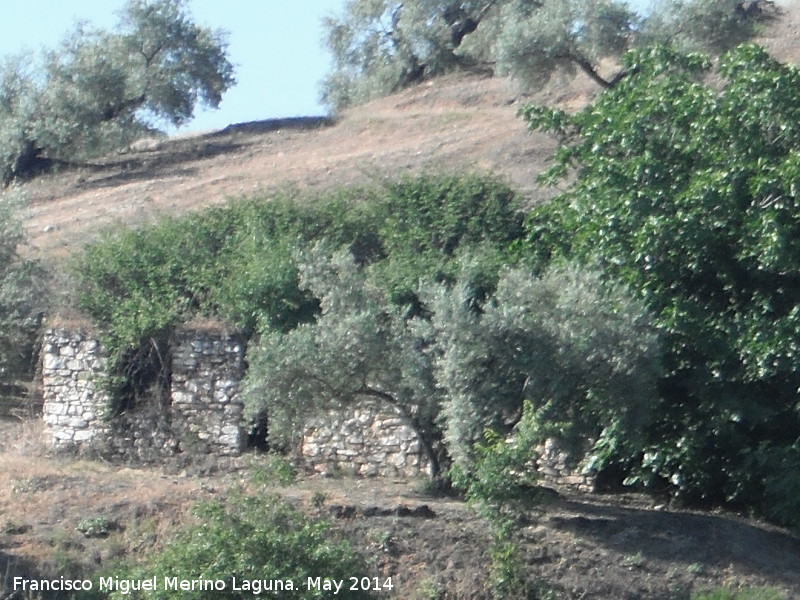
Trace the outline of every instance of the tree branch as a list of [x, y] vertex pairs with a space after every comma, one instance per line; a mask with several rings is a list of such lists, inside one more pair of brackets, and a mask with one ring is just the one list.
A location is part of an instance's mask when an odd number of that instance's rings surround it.
[[114, 120], [129, 110], [136, 110], [144, 104], [147, 98], [143, 92], [140, 96], [126, 100], [117, 105], [108, 105], [103, 112], [102, 111], [100, 122], [106, 122]]
[[615, 83], [605, 79], [599, 74], [593, 64], [584, 57], [574, 54], [570, 54], [565, 57], [573, 62], [593, 80], [605, 89], [610, 89], [614, 87]]

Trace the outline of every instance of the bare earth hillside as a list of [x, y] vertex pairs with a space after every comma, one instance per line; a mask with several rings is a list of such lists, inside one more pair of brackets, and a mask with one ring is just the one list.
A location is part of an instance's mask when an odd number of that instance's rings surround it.
[[[181, 214], [234, 197], [249, 196], [273, 189], [289, 186], [307, 190], [322, 190], [375, 178], [429, 170], [480, 170], [500, 173], [535, 199], [538, 194], [533, 179], [555, 146], [545, 135], [530, 135], [516, 113], [523, 100], [511, 82], [477, 75], [461, 75], [433, 81], [399, 94], [346, 112], [338, 119], [300, 118], [237, 125], [208, 134], [143, 144], [147, 149], [112, 156], [84, 168], [44, 177], [23, 187], [32, 204], [28, 224], [33, 247], [44, 257], [58, 257], [68, 254], [94, 236], [99, 228], [119, 222], [127, 226], [143, 223], [162, 213]], [[581, 100], [583, 91], [550, 96], [552, 100]]]

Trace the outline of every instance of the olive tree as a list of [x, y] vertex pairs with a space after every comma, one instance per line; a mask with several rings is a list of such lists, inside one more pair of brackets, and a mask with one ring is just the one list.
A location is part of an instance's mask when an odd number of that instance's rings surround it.
[[227, 59], [225, 34], [195, 24], [187, 12], [184, 0], [129, 0], [121, 12], [118, 26], [112, 31], [91, 28], [86, 24], [79, 24], [56, 49], [48, 51], [37, 61], [18, 57], [6, 59], [0, 74], [0, 174], [6, 183], [18, 177], [28, 176], [53, 164], [93, 155], [121, 145], [163, 123], [179, 126], [192, 118], [196, 105], [218, 107], [224, 92], [234, 83], [232, 64]]
[[613, 66], [619, 56], [634, 46], [668, 40], [719, 52], [755, 35], [759, 25], [777, 13], [773, 3], [756, 0], [660, 0], [648, 14], [636, 13], [625, 0], [349, 0], [340, 15], [325, 19], [325, 42], [333, 58], [333, 70], [323, 83], [323, 101], [337, 109], [390, 93], [426, 78], [464, 67], [479, 67], [516, 78], [529, 86], [537, 86], [559, 72], [573, 74], [581, 70], [602, 87], [612, 87], [628, 73], [626, 69]]
[[0, 388], [4, 388], [30, 375], [33, 369], [32, 360], [35, 336], [42, 318], [45, 304], [42, 273], [37, 263], [21, 258], [18, 252], [20, 245], [24, 243], [24, 234], [19, 215], [21, 200], [17, 195], [8, 193], [0, 196]]
[[[425, 306], [421, 313], [398, 309], [371, 280], [368, 268], [359, 268], [346, 251], [329, 257], [320, 245], [300, 261], [301, 284], [320, 299], [321, 311], [315, 323], [302, 324], [287, 333], [267, 332], [249, 352], [250, 367], [246, 387], [246, 402], [253, 417], [265, 408], [269, 415], [272, 441], [291, 440], [309, 414], [349, 405], [359, 399], [372, 399], [397, 412], [417, 432], [438, 476], [443, 461], [453, 461], [465, 474], [473, 471], [485, 430], [500, 436], [513, 435], [527, 405], [526, 432], [542, 441], [548, 434], [574, 441], [634, 447], [653, 403], [658, 372], [658, 339], [640, 302], [631, 300], [622, 287], [605, 283], [597, 274], [574, 269], [555, 270], [540, 279], [524, 269], [513, 269], [502, 275], [494, 293], [475, 289], [481, 278], [480, 256], [462, 256], [463, 269], [455, 283], [423, 283], [419, 292]], [[521, 458], [509, 468], [524, 471], [529, 467]], [[526, 446], [524, 456], [532, 457], [533, 446]]]
[[370, 283], [347, 251], [341, 251], [330, 257], [323, 244], [319, 244], [299, 258], [300, 285], [320, 299], [320, 314], [315, 323], [301, 324], [287, 333], [269, 330], [249, 352], [250, 367], [245, 387], [245, 404], [253, 417], [266, 408], [270, 422], [270, 443], [279, 446], [291, 441], [309, 415], [347, 406], [364, 399], [372, 400], [395, 412], [416, 431], [431, 462], [434, 477], [439, 475], [440, 457], [436, 448], [438, 435], [435, 420], [438, 413], [439, 395], [433, 381], [429, 358], [421, 349], [426, 343], [399, 308], [391, 305], [381, 291]]
[[[443, 394], [442, 419], [445, 443], [456, 465], [466, 472], [473, 470], [477, 451], [487, 430], [498, 436], [516, 435], [517, 425], [524, 419], [526, 442], [542, 441], [553, 435], [572, 445], [578, 458], [594, 444], [600, 463], [603, 459], [601, 447], [611, 444], [628, 448], [633, 452], [642, 445], [639, 433], [648, 421], [656, 398], [656, 384], [659, 374], [659, 337], [646, 308], [621, 285], [606, 281], [598, 272], [572, 265], [551, 268], [539, 278], [524, 268], [507, 269], [500, 278], [495, 292], [477, 306], [465, 278], [455, 287], [440, 285], [426, 288], [435, 345], [434, 374]], [[525, 471], [526, 464], [514, 464], [510, 468]], [[529, 459], [534, 456], [533, 448], [526, 448]]]

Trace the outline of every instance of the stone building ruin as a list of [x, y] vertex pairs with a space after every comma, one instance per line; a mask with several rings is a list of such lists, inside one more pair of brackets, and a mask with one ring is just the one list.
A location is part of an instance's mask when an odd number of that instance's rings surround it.
[[[169, 343], [170, 366], [168, 395], [165, 400], [154, 399], [116, 414], [109, 414], [111, 400], [102, 383], [107, 371], [107, 356], [97, 337], [86, 324], [67, 323], [52, 326], [44, 333], [42, 373], [44, 402], [43, 417], [48, 442], [55, 451], [89, 454], [136, 463], [152, 463], [171, 457], [196, 458], [209, 457], [237, 458], [246, 448], [250, 423], [245, 422], [244, 407], [239, 394], [240, 383], [245, 373], [245, 340], [236, 333], [218, 324], [188, 324], [177, 329]], [[296, 456], [309, 472], [331, 475], [337, 473], [365, 476], [389, 476], [414, 477], [428, 474], [429, 464], [415, 432], [400, 417], [373, 404], [364, 404], [346, 412], [310, 420], [304, 429]]]
[[[97, 336], [86, 323], [58, 322], [45, 331], [42, 351], [43, 417], [47, 441], [56, 452], [82, 453], [132, 463], [155, 463], [174, 458], [184, 462], [212, 461], [216, 468], [231, 468], [248, 445], [248, 433], [254, 425], [245, 421], [240, 385], [246, 371], [244, 339], [236, 332], [219, 323], [188, 323], [177, 329], [169, 341], [169, 382], [162, 394], [116, 414], [111, 413], [111, 399], [103, 386], [109, 360]], [[354, 407], [308, 420], [302, 432], [295, 459], [308, 472], [326, 475], [383, 476], [410, 478], [429, 475], [431, 465], [415, 430], [390, 409], [366, 401]], [[593, 487], [590, 478], [576, 474], [568, 453], [553, 439], [540, 448], [537, 467], [544, 481], [586, 489]]]
[[49, 443], [57, 451], [86, 453], [133, 462], [153, 462], [180, 454], [230, 456], [238, 456], [244, 447], [243, 406], [239, 398], [239, 385], [244, 373], [244, 340], [237, 334], [222, 327], [190, 325], [177, 329], [170, 342], [170, 382], [166, 398], [154, 398], [117, 414], [111, 413], [111, 399], [104, 386], [107, 369], [107, 356], [100, 342], [87, 326], [73, 324], [50, 327], [44, 334], [42, 379], [44, 400], [43, 418]]

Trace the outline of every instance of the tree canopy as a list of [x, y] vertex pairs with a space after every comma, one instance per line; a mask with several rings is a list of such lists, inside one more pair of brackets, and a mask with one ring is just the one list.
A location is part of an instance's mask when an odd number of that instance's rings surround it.
[[48, 51], [37, 61], [22, 57], [7, 58], [0, 71], [0, 175], [6, 184], [15, 178], [28, 176], [56, 162], [67, 162], [77, 157], [91, 156], [126, 143], [161, 123], [178, 126], [191, 119], [197, 104], [217, 108], [225, 91], [234, 83], [233, 68], [227, 57], [225, 34], [197, 25], [190, 17], [184, 0], [129, 0], [121, 11], [118, 26], [112, 31], [93, 28], [87, 24], [79, 24], [56, 49]]
[[5, 193], [0, 196], [0, 389], [30, 376], [35, 369], [33, 362], [35, 339], [46, 305], [42, 271], [38, 263], [20, 257], [19, 249], [25, 242], [24, 230], [19, 215], [21, 200], [17, 195]]
[[529, 215], [530, 244], [540, 261], [545, 251], [598, 265], [608, 274], [626, 281], [650, 307], [664, 336], [664, 366], [658, 422], [650, 431], [650, 449], [641, 458], [643, 480], [668, 482], [682, 496], [758, 504], [772, 517], [791, 522], [797, 515], [791, 504], [800, 488], [800, 479], [779, 474], [796, 473], [800, 459], [798, 406], [800, 334], [800, 198], [797, 187], [800, 176], [800, 70], [777, 62], [758, 46], [747, 43], [724, 55], [720, 63], [721, 89], [702, 83], [711, 63], [705, 55], [679, 53], [663, 46], [626, 55], [624, 63], [632, 75], [576, 115], [531, 106], [523, 114], [532, 126], [556, 132], [563, 143], [546, 181], [576, 174], [568, 193]]
[[513, 76], [528, 85], [538, 85], [548, 80], [554, 73], [583, 71], [602, 87], [614, 86], [627, 72], [604, 64], [604, 59], [615, 59], [632, 47], [655, 42], [669, 42], [692, 48], [720, 52], [752, 37], [760, 25], [776, 13], [773, 3], [756, 0], [658, 0], [648, 15], [637, 14], [624, 0], [407, 0], [349, 0], [341, 15], [325, 19], [326, 44], [333, 57], [333, 70], [323, 84], [323, 101], [336, 109], [395, 91], [429, 76], [435, 76], [460, 67], [477, 66]]

